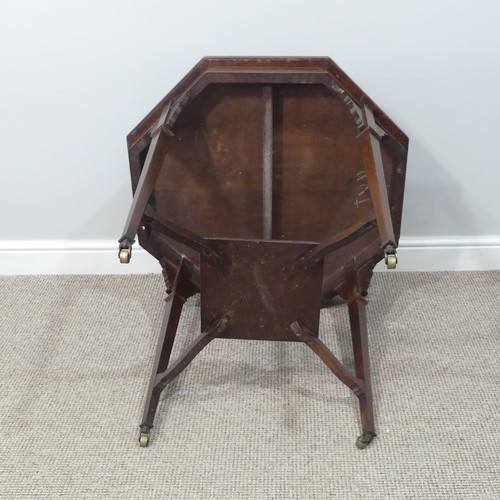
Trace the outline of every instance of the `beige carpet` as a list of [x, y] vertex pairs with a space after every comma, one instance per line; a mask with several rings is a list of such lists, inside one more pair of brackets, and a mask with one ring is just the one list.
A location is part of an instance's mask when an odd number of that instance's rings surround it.
[[[30, 498], [161, 499], [462, 499], [500, 499], [500, 390], [498, 384], [500, 372], [500, 272], [376, 274], [370, 291], [369, 324], [378, 436], [368, 450], [356, 450], [355, 440], [360, 431], [357, 400], [304, 345], [215, 339], [163, 395], [149, 449], [140, 449], [136, 438], [161, 316], [163, 289], [159, 275], [132, 276], [1, 277], [0, 316], [0, 414], [2, 433], [0, 448], [0, 498], [5, 499]], [[336, 304], [322, 313], [322, 338], [343, 361], [350, 359], [346, 309]], [[199, 312], [196, 300], [190, 300], [184, 314], [178, 352], [198, 331]]]

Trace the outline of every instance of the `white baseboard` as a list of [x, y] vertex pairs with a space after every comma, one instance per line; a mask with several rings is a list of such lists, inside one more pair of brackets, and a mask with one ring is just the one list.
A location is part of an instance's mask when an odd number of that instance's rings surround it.
[[[102, 240], [64, 240], [44, 241], [32, 240], [30, 241], [0, 241], [0, 275], [78, 274], [133, 274], [160, 273], [160, 267], [157, 261], [136, 244], [134, 248], [131, 262], [127, 265], [120, 264], [117, 255], [117, 242]], [[500, 270], [500, 236], [482, 236], [478, 237], [413, 237], [401, 238], [398, 254], [398, 271], [433, 271]], [[381, 262], [375, 270], [381, 271], [386, 268]]]
[[30, 241], [0, 241], [0, 275], [29, 275], [52, 274], [136, 274], [159, 273], [161, 269], [157, 261], [138, 245], [134, 245], [131, 262], [127, 265], [119, 263], [118, 254], [118, 245], [117, 241], [99, 240], [64, 240], [42, 241], [34, 240]]
[[[473, 271], [500, 270], [500, 236], [459, 237], [401, 237], [398, 251], [398, 263], [397, 270], [402, 271], [423, 271], [427, 272], [442, 271]], [[383, 270], [386, 266], [382, 263], [378, 263], [376, 270]]]

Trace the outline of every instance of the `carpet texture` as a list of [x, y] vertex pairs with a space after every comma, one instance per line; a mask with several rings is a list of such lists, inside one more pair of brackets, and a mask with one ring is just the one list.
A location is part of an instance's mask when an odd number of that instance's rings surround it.
[[[357, 450], [354, 442], [360, 431], [357, 400], [304, 344], [225, 340], [214, 340], [163, 394], [149, 448], [141, 449], [136, 438], [161, 318], [163, 290], [160, 276], [87, 276], [1, 277], [0, 316], [0, 416], [3, 434], [0, 446], [0, 498], [185, 499], [494, 499], [500, 498], [500, 467], [499, 394], [500, 272], [464, 273], [378, 273], [372, 281], [368, 311], [370, 345], [378, 436], [367, 450]], [[336, 304], [322, 311], [320, 337], [347, 366], [352, 367], [346, 305]], [[186, 305], [173, 358], [199, 331], [199, 305], [195, 297]]]

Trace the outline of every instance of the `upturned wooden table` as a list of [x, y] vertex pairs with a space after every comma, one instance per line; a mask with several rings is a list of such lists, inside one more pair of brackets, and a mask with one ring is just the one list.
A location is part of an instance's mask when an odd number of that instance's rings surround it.
[[[159, 260], [166, 283], [165, 310], [140, 429], [140, 444], [147, 447], [161, 392], [182, 371], [208, 343], [217, 338], [304, 342], [359, 399], [362, 431], [355, 444], [364, 449], [375, 437], [366, 316], [367, 293], [375, 264], [384, 258], [388, 269], [396, 268], [408, 145], [408, 138], [368, 96], [329, 58], [213, 57], [203, 58], [127, 137], [134, 197], [119, 245], [120, 262], [129, 263], [136, 235], [141, 246]], [[320, 309], [338, 294], [347, 302], [354, 354], [355, 373], [350, 373], [318, 337]], [[175, 362], [169, 362], [184, 302], [196, 293], [201, 293], [201, 333]]]

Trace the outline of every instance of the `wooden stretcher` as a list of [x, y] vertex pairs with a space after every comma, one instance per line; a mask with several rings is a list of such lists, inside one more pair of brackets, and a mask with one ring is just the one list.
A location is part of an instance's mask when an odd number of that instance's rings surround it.
[[[396, 268], [408, 144], [408, 138], [340, 68], [328, 58], [203, 58], [127, 137], [134, 198], [119, 245], [120, 262], [129, 263], [135, 238], [162, 266], [167, 292], [164, 316], [140, 429], [140, 445], [148, 444], [161, 392], [212, 339], [223, 338], [305, 342], [359, 400], [362, 432], [355, 444], [364, 449], [375, 436], [366, 315], [367, 293], [375, 264], [383, 258], [388, 268]], [[318, 337], [320, 308], [338, 294], [348, 303], [356, 373], [350, 373]], [[196, 293], [201, 293], [201, 333], [173, 364], [170, 358], [184, 302]]]

